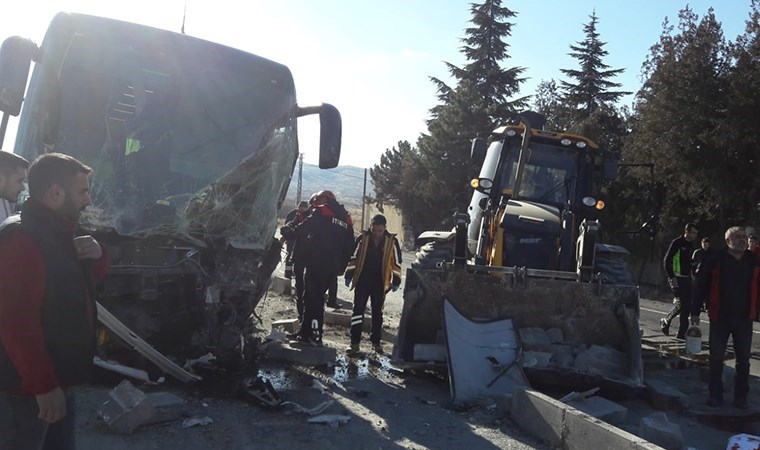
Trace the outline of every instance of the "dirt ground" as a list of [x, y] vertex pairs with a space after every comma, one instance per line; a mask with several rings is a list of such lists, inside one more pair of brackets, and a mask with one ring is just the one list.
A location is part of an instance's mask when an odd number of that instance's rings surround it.
[[[388, 357], [371, 352], [365, 336], [362, 349], [368, 353], [355, 358], [346, 357], [345, 350], [349, 343], [348, 329], [326, 326], [325, 344], [335, 347], [339, 353], [334, 365], [317, 370], [275, 361], [263, 361], [256, 374], [270, 381], [282, 399], [310, 408], [327, 401], [333, 402], [322, 414], [349, 416], [348, 422], [339, 426], [308, 423], [309, 415], [296, 412], [289, 406], [273, 411], [242, 401], [231, 393], [234, 381], [220, 377], [219, 382], [208, 382], [215, 388], [185, 387], [169, 382], [157, 387], [135, 385], [146, 393], [162, 391], [171, 392], [186, 400], [183, 418], [139, 428], [131, 435], [116, 435], [96, 413], [119, 378], [110, 378], [106, 383], [80, 389], [77, 407], [77, 447], [83, 450], [110, 449], [172, 449], [197, 450], [215, 448], [236, 449], [253, 448], [282, 449], [301, 448], [320, 449], [357, 448], [399, 448], [416, 449], [459, 448], [540, 449], [545, 447], [517, 429], [495, 402], [489, 401], [467, 408], [455, 408], [450, 404], [448, 382], [440, 376], [424, 373], [406, 373], [390, 368]], [[263, 318], [262, 335], [267, 335], [273, 320], [295, 317], [295, 307], [290, 297], [270, 293], [256, 311]], [[389, 307], [385, 336], [394, 336], [400, 307]], [[187, 428], [182, 427], [183, 420], [190, 417], [209, 417], [214, 423]], [[349, 298], [349, 294], [341, 288], [339, 298]], [[393, 342], [384, 342], [389, 353]], [[319, 380], [317, 389], [314, 380]]]

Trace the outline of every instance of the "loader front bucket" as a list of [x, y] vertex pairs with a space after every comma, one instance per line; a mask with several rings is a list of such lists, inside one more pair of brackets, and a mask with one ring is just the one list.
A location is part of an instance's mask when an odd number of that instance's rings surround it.
[[463, 268], [447, 267], [439, 269], [409, 269], [407, 273], [403, 309], [392, 359], [400, 367], [412, 369], [445, 369], [447, 361], [446, 332], [443, 318], [444, 298], [448, 300], [457, 311], [471, 321], [482, 322], [511, 319], [518, 334], [523, 356], [521, 363], [533, 387], [553, 387], [565, 390], [598, 387], [611, 390], [621, 387], [638, 389], [643, 386], [643, 376], [639, 322], [639, 295], [637, 286], [590, 283], [516, 275], [512, 273], [479, 273], [470, 266]]

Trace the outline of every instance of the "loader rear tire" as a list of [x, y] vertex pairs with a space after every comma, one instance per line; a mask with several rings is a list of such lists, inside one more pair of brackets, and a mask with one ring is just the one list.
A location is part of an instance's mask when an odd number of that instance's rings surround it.
[[416, 256], [416, 260], [410, 265], [414, 269], [435, 269], [438, 265], [438, 263], [446, 261], [452, 261], [454, 257], [454, 241], [432, 241], [422, 246]]

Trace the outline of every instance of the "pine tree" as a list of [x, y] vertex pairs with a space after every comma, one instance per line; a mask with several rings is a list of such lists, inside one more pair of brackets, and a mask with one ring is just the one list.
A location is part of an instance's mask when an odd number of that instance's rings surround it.
[[[501, 0], [487, 0], [480, 4], [471, 4], [472, 26], [465, 30], [466, 37], [461, 39], [464, 44], [461, 50], [468, 62], [461, 68], [449, 62], [445, 63], [458, 85], [452, 88], [438, 78], [430, 77], [439, 89], [439, 100], [445, 105], [452, 102], [451, 95], [457, 89], [473, 89], [478, 96], [483, 99], [484, 107], [493, 122], [503, 121], [526, 106], [527, 97], [510, 99], [519, 93], [519, 85], [526, 79], [519, 76], [526, 70], [521, 67], [501, 68], [502, 62], [509, 59], [508, 49], [509, 45], [503, 40], [510, 36], [513, 24], [506, 21], [517, 16], [515, 12], [501, 5]], [[437, 115], [439, 108], [433, 108], [433, 117]]]
[[512, 23], [508, 22], [516, 13], [501, 5], [501, 0], [487, 0], [480, 4], [472, 4], [471, 9], [473, 26], [466, 29], [462, 50], [468, 62], [462, 67], [445, 63], [457, 85], [451, 87], [439, 79], [430, 77], [438, 88], [440, 104], [431, 109], [431, 118], [428, 122], [428, 133], [422, 135], [417, 144], [422, 162], [430, 175], [420, 183], [419, 193], [427, 202], [430, 216], [436, 224], [436, 228], [446, 228], [451, 226], [450, 219], [456, 211], [465, 211], [471, 192], [468, 186], [469, 179], [477, 174], [477, 168], [472, 165], [469, 158], [471, 139], [490, 133], [496, 126], [514, 117], [527, 103], [527, 97], [512, 98], [519, 93], [519, 85], [525, 80], [520, 76], [525, 69], [521, 67], [502, 68], [503, 62], [509, 58], [506, 40], [511, 34]]
[[590, 17], [590, 22], [584, 25], [585, 39], [570, 47], [572, 51], [568, 54], [578, 60], [580, 66], [578, 70], [572, 69], [559, 69], [567, 76], [576, 82], [561, 81], [561, 88], [563, 92], [564, 101], [571, 109], [574, 122], [579, 123], [591, 117], [596, 111], [605, 106], [610, 107], [630, 92], [611, 90], [622, 85], [609, 80], [621, 73], [626, 69], [611, 69], [602, 60], [609, 54], [604, 48], [606, 42], [601, 42], [597, 28], [598, 19], [594, 11]]
[[567, 113], [567, 109], [564, 103], [559, 87], [553, 78], [548, 80], [542, 80], [537, 86], [535, 95], [533, 96], [532, 109], [546, 117], [545, 129], [554, 130], [561, 131], [568, 128]]
[[728, 73], [727, 139], [732, 143], [725, 147], [731, 149], [733, 164], [729, 169], [733, 172], [731, 179], [738, 181], [736, 186], [741, 186], [741, 193], [732, 203], [738, 206], [737, 218], [743, 223], [760, 225], [760, 178], [757, 176], [760, 172], [760, 108], [760, 0], [753, 0], [744, 33], [738, 37], [731, 49], [731, 59], [734, 63]]
[[726, 99], [728, 55], [720, 25], [711, 8], [701, 20], [689, 7], [680, 11], [677, 31], [666, 21], [658, 43], [652, 46], [651, 52], [643, 66], [644, 85], [638, 94], [632, 133], [626, 142], [624, 157], [631, 162], [651, 162], [655, 164], [657, 178], [665, 194], [665, 200], [661, 214], [666, 229], [676, 230], [687, 221], [700, 222], [706, 230], [711, 226], [724, 228], [727, 219], [736, 217], [729, 199], [730, 185], [738, 181], [730, 174], [736, 158], [733, 154], [726, 130]]

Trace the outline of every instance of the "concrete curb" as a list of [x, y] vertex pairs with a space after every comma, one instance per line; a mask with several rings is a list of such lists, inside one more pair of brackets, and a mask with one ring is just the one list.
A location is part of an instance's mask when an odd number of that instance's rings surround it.
[[597, 419], [541, 393], [527, 389], [519, 389], [514, 392], [511, 409], [511, 419], [530, 435], [555, 447], [567, 450], [608, 449], [640, 449], [653, 450], [662, 448], [646, 440]]

